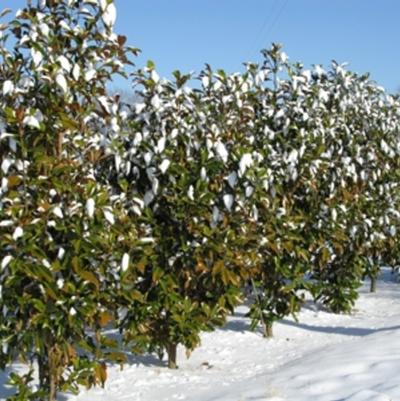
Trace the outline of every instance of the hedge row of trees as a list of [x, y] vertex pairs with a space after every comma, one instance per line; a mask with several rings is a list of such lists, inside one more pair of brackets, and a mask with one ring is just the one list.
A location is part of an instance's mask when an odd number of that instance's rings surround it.
[[[125, 362], [127, 352], [168, 354], [168, 367], [175, 368], [178, 343], [190, 351], [200, 344], [200, 333], [218, 327], [244, 298], [244, 287], [250, 284], [254, 290], [249, 314], [255, 327], [262, 323], [265, 336], [271, 336], [274, 322], [301, 309], [306, 291], [336, 313], [352, 310], [362, 278], [368, 275], [374, 284], [381, 263], [393, 263], [398, 257], [400, 148], [400, 103], [368, 79], [334, 63], [328, 72], [317, 66], [311, 71], [290, 62], [277, 44], [264, 51], [262, 64], [246, 63], [244, 72], [231, 75], [207, 67], [196, 77], [175, 71], [173, 80], [161, 79], [150, 61], [145, 69], [133, 69], [132, 58], [139, 50], [126, 46], [126, 38], [113, 33], [116, 11], [111, 0], [41, 0], [19, 12], [14, 20], [1, 24], [0, 51], [0, 153], [1, 157], [0, 222], [0, 341], [0, 363], [3, 370], [19, 358], [29, 366], [27, 373], [11, 373], [10, 381], [18, 390], [9, 400], [55, 400], [58, 391], [77, 391], [79, 385], [104, 384], [107, 378], [106, 361]], [[115, 73], [125, 76], [130, 66], [138, 103], [125, 105], [117, 96], [108, 96], [106, 87]], [[109, 335], [111, 328], [120, 330], [122, 343]], [[36, 369], [40, 385], [33, 385]], [[199, 84], [189, 86], [194, 77]]]

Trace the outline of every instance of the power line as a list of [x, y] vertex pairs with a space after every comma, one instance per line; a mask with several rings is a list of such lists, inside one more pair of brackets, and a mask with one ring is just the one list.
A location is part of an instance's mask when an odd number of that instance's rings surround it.
[[272, 19], [277, 7], [279, 3], [279, 0], [275, 0], [272, 4], [271, 10], [270, 12], [266, 12], [266, 15], [259, 30], [258, 31], [250, 47], [251, 49], [251, 58], [257, 51], [258, 53], [258, 45], [259, 41], [262, 36], [265, 29], [269, 24], [269, 23]]
[[[264, 46], [269, 44], [266, 43], [269, 36], [272, 33], [275, 26], [278, 22], [284, 11], [287, 5], [289, 0], [281, 0], [283, 1], [280, 8], [276, 10], [275, 9], [275, 5], [279, 4], [279, 0], [276, 0], [272, 8], [273, 11], [277, 11], [277, 13], [275, 13], [271, 12], [264, 21], [262, 28], [257, 36], [257, 40], [253, 42], [253, 46], [252, 46], [254, 49], [253, 53], [258, 52], [259, 48], [254, 48], [254, 42], [257, 47], [258, 40], [261, 36], [267, 26], [268, 25], [269, 25], [266, 32], [264, 36], [264, 41], [263, 39]], [[270, 20], [272, 22], [269, 24]]]
[[265, 39], [265, 43], [268, 38], [268, 36], [272, 33], [275, 26], [279, 20], [288, 3], [289, 0], [284, 0], [284, 1], [275, 19], [270, 26], [269, 29], [266, 34]]

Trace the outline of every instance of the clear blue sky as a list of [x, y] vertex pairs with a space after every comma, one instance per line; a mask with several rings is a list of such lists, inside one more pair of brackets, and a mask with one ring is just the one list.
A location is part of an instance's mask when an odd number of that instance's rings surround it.
[[[400, 88], [400, 0], [200, 0], [148, 0], [144, 1], [126, 0], [115, 0], [118, 12], [116, 31], [127, 36], [129, 43], [142, 49], [142, 54], [137, 60], [137, 65], [142, 66], [148, 58], [154, 60], [160, 75], [167, 76], [176, 68], [186, 72], [192, 70], [199, 71], [206, 61], [216, 68], [222, 68], [232, 72], [240, 70], [243, 62], [260, 60], [259, 49], [266, 47], [273, 41], [282, 43], [291, 61], [302, 61], [305, 65], [318, 64], [328, 65], [332, 59], [342, 62], [349, 62], [349, 69], [361, 73], [370, 72], [373, 79], [392, 93]], [[2, 0], [3, 5], [16, 9], [24, 4], [25, 0]]]

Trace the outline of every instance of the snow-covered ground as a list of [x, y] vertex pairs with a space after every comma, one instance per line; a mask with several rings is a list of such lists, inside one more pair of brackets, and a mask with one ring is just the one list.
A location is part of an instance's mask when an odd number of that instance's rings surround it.
[[275, 339], [265, 340], [259, 332], [248, 331], [249, 321], [245, 317], [246, 307], [242, 306], [223, 328], [202, 335], [202, 345], [192, 353], [190, 359], [185, 359], [184, 350], [180, 350], [179, 360], [180, 369], [176, 371], [168, 370], [163, 363], [150, 356], [132, 358], [122, 371], [117, 367], [109, 367], [109, 379], [104, 389], [97, 388], [82, 392], [77, 396], [61, 396], [62, 401], [170, 401], [179, 400], [202, 401], [325, 401], [393, 401], [400, 400], [400, 382], [398, 378], [400, 367], [400, 284], [395, 282], [388, 269], [383, 271], [376, 294], [368, 293], [367, 285], [363, 288], [354, 313], [350, 315], [337, 315], [329, 313], [309, 303], [300, 314], [298, 323], [288, 318], [275, 326]]

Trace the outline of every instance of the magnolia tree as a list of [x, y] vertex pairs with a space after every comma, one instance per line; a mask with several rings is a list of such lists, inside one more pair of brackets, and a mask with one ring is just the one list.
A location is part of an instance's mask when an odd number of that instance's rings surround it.
[[319, 189], [327, 195], [320, 205], [319, 222], [316, 228], [326, 239], [325, 246], [320, 247], [315, 254], [314, 276], [319, 282], [314, 293], [335, 311], [349, 311], [357, 296], [356, 290], [365, 271], [373, 278], [377, 275], [376, 268], [371, 269], [369, 261], [375, 255], [382, 252], [387, 238], [395, 235], [393, 218], [391, 224], [388, 216], [396, 201], [393, 195], [396, 191], [398, 179], [396, 171], [398, 158], [394, 150], [398, 140], [397, 127], [391, 122], [386, 123], [388, 105], [393, 102], [389, 97], [385, 98], [381, 90], [366, 77], [359, 77], [344, 70], [340, 66], [334, 65], [332, 70], [321, 83], [330, 100], [326, 107], [325, 118], [328, 124], [325, 130], [325, 149], [322, 162], [328, 167], [322, 174], [324, 185]]
[[311, 247], [312, 263], [311, 273], [314, 280], [311, 290], [317, 300], [322, 300], [332, 311], [345, 311], [350, 309], [357, 295], [356, 290], [360, 284], [362, 273], [360, 245], [359, 239], [351, 237], [351, 227], [359, 223], [362, 197], [356, 171], [359, 167], [356, 160], [362, 150], [357, 144], [357, 131], [352, 122], [351, 113], [347, 112], [353, 100], [349, 96], [353, 91], [355, 100], [358, 95], [358, 81], [356, 77], [334, 62], [331, 71], [327, 72], [319, 68], [314, 71], [310, 85], [310, 91], [317, 96], [310, 105], [309, 115], [314, 123], [313, 134], [318, 145], [318, 149], [312, 164], [315, 174], [313, 195], [308, 209], [313, 211], [313, 223], [309, 228], [315, 240]]
[[244, 83], [240, 76], [227, 77], [222, 71], [215, 74], [209, 69], [202, 72], [202, 89], [190, 90], [186, 84], [190, 77], [175, 71], [175, 81], [167, 81], [159, 78], [151, 62], [145, 71], [137, 71], [135, 82], [140, 88], [141, 103], [136, 104], [132, 114], [130, 126], [124, 138], [124, 151], [116, 156], [117, 164], [111, 167], [120, 191], [126, 193], [127, 206], [142, 238], [132, 244], [131, 252], [125, 256], [126, 268], [121, 280], [121, 304], [123, 308], [120, 323], [125, 338], [136, 351], [147, 350], [168, 353], [169, 367], [176, 368], [176, 347], [181, 343], [189, 352], [200, 342], [199, 333], [223, 323], [226, 316], [240, 300], [241, 288], [248, 273], [247, 255], [242, 252], [248, 239], [246, 233], [253, 217], [245, 207], [246, 199], [250, 197], [252, 191], [247, 178], [258, 157], [245, 130], [243, 121], [247, 121], [253, 116], [243, 99], [248, 93], [242, 87]]
[[[55, 400], [57, 390], [76, 389], [77, 383], [88, 385], [105, 382], [106, 374], [102, 350], [104, 344], [98, 328], [111, 318], [108, 309], [110, 301], [106, 280], [114, 275], [112, 268], [118, 255], [115, 245], [124, 233], [113, 225], [123, 213], [119, 213], [119, 198], [110, 196], [109, 186], [95, 180], [94, 172], [100, 159], [107, 156], [107, 152], [119, 130], [119, 122], [122, 117], [118, 105], [105, 96], [105, 86], [114, 73], [123, 73], [122, 65], [128, 62], [124, 38], [114, 34], [112, 30], [116, 13], [112, 1], [76, 0], [41, 0], [18, 11], [14, 20], [2, 25], [0, 85], [1, 94], [0, 121], [1, 188], [0, 193], [0, 253], [1, 269], [0, 286], [2, 293], [0, 300], [1, 364], [3, 369], [18, 357], [30, 364], [30, 371], [21, 377], [14, 373], [10, 380], [19, 390], [12, 399], [42, 399]], [[39, 388], [30, 386], [34, 366], [38, 366]], [[95, 336], [87, 334], [89, 327], [96, 332]]]
[[[368, 104], [370, 113], [366, 129], [368, 133], [368, 142], [370, 146], [369, 158], [374, 158], [374, 168], [369, 169], [369, 178], [366, 191], [367, 195], [363, 211], [364, 215], [365, 240], [363, 244], [368, 261], [366, 268], [366, 274], [371, 280], [371, 292], [376, 290], [376, 278], [381, 264], [396, 265], [398, 260], [397, 243], [399, 224], [399, 178], [400, 148], [399, 143], [400, 133], [398, 121], [400, 113], [400, 104], [390, 96], [384, 94], [383, 90], [372, 86], [369, 90], [364, 102]], [[371, 147], [372, 139], [376, 145]]]
[[[305, 287], [310, 258], [310, 245], [314, 240], [309, 229], [313, 217], [309, 205], [309, 199], [312, 194], [313, 182], [316, 176], [312, 166], [318, 146], [310, 134], [314, 123], [309, 116], [309, 104], [312, 94], [308, 86], [310, 78], [308, 73], [301, 71], [300, 66], [289, 66], [286, 55], [280, 51], [279, 46], [275, 45], [270, 49], [263, 52], [265, 59], [263, 66], [249, 65], [255, 96], [256, 117], [254, 126], [255, 146], [261, 150], [264, 158], [262, 167], [258, 172], [258, 179], [255, 183], [257, 189], [259, 214], [257, 225], [258, 240], [255, 244], [259, 258], [259, 267], [254, 277], [255, 299], [249, 313], [253, 320], [253, 328], [260, 319], [264, 327], [264, 336], [271, 337], [273, 322], [289, 314], [295, 314], [300, 308], [303, 302], [303, 295], [298, 291]], [[289, 79], [282, 80], [281, 76], [288, 73]]]

